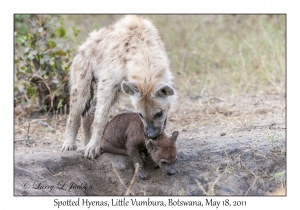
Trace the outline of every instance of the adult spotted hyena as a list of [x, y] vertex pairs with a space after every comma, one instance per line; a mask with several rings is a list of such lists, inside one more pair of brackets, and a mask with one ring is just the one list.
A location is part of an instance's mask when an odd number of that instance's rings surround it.
[[[75, 56], [70, 69], [70, 112], [67, 124], [64, 143], [61, 150], [76, 150], [75, 140], [80, 124], [80, 119], [82, 115], [82, 124], [86, 143], [85, 156], [92, 159], [96, 157], [100, 154], [100, 141], [104, 129], [108, 121], [108, 116], [110, 108], [119, 96], [120, 90], [131, 97], [132, 103], [138, 112], [144, 126], [144, 131], [148, 138], [154, 139], [162, 132], [165, 127], [168, 113], [170, 107], [175, 98], [175, 91], [172, 87], [172, 75], [169, 69], [169, 62], [164, 47], [157, 30], [149, 20], [135, 16], [126, 16], [113, 25], [107, 26], [97, 31], [92, 32], [84, 43], [79, 47], [77, 55]], [[88, 111], [92, 97], [94, 97], [96, 106]], [[96, 82], [96, 92], [91, 87], [92, 81]], [[93, 129], [90, 128], [93, 122]]]

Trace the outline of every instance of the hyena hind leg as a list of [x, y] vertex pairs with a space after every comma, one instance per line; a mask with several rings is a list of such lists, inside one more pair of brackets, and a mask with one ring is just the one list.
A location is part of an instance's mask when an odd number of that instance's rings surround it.
[[[85, 104], [85, 98], [81, 97], [78, 95], [74, 95], [74, 96], [70, 98], [70, 113], [67, 122], [66, 128], [65, 139], [64, 143], [62, 147], [62, 151], [67, 150], [76, 150], [77, 148], [75, 142], [79, 127], [80, 127], [81, 119], [81, 115], [84, 109], [84, 105], [83, 107], [82, 104]], [[72, 90], [71, 93], [72, 95]]]
[[96, 100], [94, 97], [90, 103], [89, 109], [88, 107], [86, 111], [82, 114], [81, 126], [82, 125], [84, 135], [85, 145], [86, 146], [89, 142], [91, 138], [92, 132], [92, 124], [94, 120], [95, 111], [96, 107]]
[[81, 120], [81, 116], [84, 111], [85, 107], [91, 96], [90, 86], [92, 81], [92, 74], [85, 74], [86, 76], [85, 78], [81, 80], [78, 77], [82, 75], [78, 73], [78, 69], [71, 69], [70, 90], [70, 111], [67, 122], [65, 136], [65, 140], [63, 145], [61, 151], [68, 150], [76, 150], [77, 148], [75, 142], [79, 127], [80, 127]]

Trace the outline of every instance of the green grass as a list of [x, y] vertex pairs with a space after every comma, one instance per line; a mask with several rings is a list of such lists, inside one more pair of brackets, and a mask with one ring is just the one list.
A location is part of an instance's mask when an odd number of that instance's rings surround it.
[[[280, 93], [285, 92], [285, 19], [285, 15], [145, 15], [150, 18], [157, 27], [165, 44], [168, 55], [170, 59], [171, 69], [175, 76], [175, 84], [176, 88], [180, 93], [190, 95], [215, 96], [252, 94], [273, 92]], [[112, 23], [122, 16], [120, 15], [68, 15], [64, 16], [67, 25], [76, 25], [81, 31], [74, 45], [78, 46], [87, 36], [92, 30], [103, 26]]]

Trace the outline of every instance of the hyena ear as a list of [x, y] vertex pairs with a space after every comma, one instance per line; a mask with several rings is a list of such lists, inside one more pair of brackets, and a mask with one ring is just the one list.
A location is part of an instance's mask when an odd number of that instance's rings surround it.
[[172, 134], [171, 140], [172, 138], [176, 143], [176, 141], [178, 137], [179, 133], [178, 131], [174, 131]]
[[156, 88], [154, 92], [155, 94], [156, 95], [161, 97], [165, 97], [174, 95], [175, 94], [175, 90], [170, 86], [166, 84], [162, 83], [159, 83]]
[[136, 93], [139, 93], [139, 90], [136, 83], [127, 81], [123, 81], [121, 85], [121, 88], [124, 93], [128, 95], [132, 96]]
[[156, 150], [156, 146], [150, 138], [146, 143], [146, 147], [149, 152], [155, 151]]

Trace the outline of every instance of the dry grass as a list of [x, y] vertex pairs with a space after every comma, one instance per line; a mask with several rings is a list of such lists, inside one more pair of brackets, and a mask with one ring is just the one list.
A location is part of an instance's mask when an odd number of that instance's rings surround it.
[[[147, 15], [154, 23], [160, 32], [169, 56], [172, 70], [175, 74], [175, 82], [177, 90], [182, 94], [187, 94], [193, 96], [203, 96], [207, 97], [214, 96], [221, 97], [233, 95], [242, 95], [250, 93], [285, 92], [285, 15]], [[121, 15], [89, 15], [85, 16], [81, 15], [64, 16], [68, 25], [76, 25], [81, 29], [81, 33], [79, 37], [76, 41], [77, 45], [85, 39], [88, 33], [92, 30], [111, 23], [121, 17]]]
[[[208, 187], [208, 190], [206, 191], [203, 186], [201, 182], [197, 180], [195, 180], [198, 186], [202, 191], [204, 195], [211, 196], [215, 195], [214, 188], [216, 184], [217, 184], [224, 174], [228, 172], [229, 159], [226, 150], [224, 150], [224, 152], [226, 156], [226, 166], [222, 174], [219, 174], [215, 181], [210, 183]], [[216, 169], [217, 173], [218, 173], [218, 168]]]
[[136, 163], [135, 168], [135, 170], [132, 178], [128, 187], [125, 185], [119, 174], [115, 168], [113, 164], [112, 163], [113, 170], [117, 176], [119, 180], [123, 187], [127, 188], [126, 189], [125, 195], [127, 196], [128, 195], [135, 195], [135, 193], [131, 191], [132, 186], [135, 180], [139, 167], [139, 163]]
[[[45, 116], [41, 116], [36, 119], [30, 119], [26, 113], [22, 112], [23, 114], [15, 115], [14, 136], [15, 148], [18, 149], [18, 148], [28, 150], [35, 150], [39, 146], [38, 150], [47, 151], [60, 151], [61, 146], [64, 140], [64, 135], [67, 118], [67, 115], [56, 114], [54, 117]], [[77, 141], [83, 142], [83, 133], [79, 132], [77, 137]], [[46, 149], [41, 149], [42, 145], [47, 145]]]

